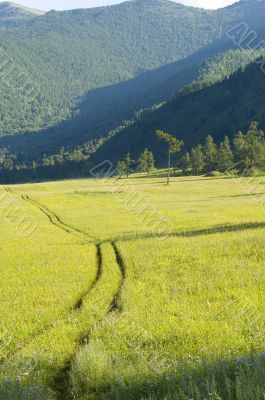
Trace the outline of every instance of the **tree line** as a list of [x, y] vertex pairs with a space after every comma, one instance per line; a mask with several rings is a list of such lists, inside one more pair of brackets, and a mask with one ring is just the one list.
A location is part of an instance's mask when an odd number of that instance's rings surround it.
[[[218, 145], [209, 134], [203, 144], [198, 144], [189, 151], [185, 149], [184, 142], [161, 130], [155, 132], [157, 138], [164, 143], [167, 159], [167, 182], [168, 184], [173, 170], [179, 174], [186, 175], [191, 174], [195, 175], [206, 174], [216, 171], [223, 173], [235, 171], [247, 171], [247, 174], [252, 174], [254, 169], [265, 170], [265, 141], [264, 132], [260, 130], [258, 122], [252, 122], [246, 133], [238, 132], [231, 141], [227, 136]], [[11, 154], [7, 149], [0, 149], [0, 183], [9, 183], [68, 178], [88, 177], [91, 166], [90, 157], [105, 141], [105, 137], [98, 139], [90, 140], [81, 146], [69, 151], [62, 147], [58, 154], [48, 156], [44, 155], [41, 161], [33, 161], [29, 164], [25, 164], [20, 156]], [[130, 153], [126, 154], [124, 158], [117, 163], [117, 175], [128, 177], [132, 172], [138, 172], [150, 174], [160, 161], [149, 149], [145, 149], [136, 161], [132, 159]], [[172, 158], [176, 154], [176, 161]]]
[[[203, 144], [199, 144], [189, 151], [183, 151], [184, 146], [184, 142], [178, 139], [166, 132], [161, 130], [156, 131], [156, 136], [165, 143], [166, 147], [168, 161], [167, 166], [167, 184], [169, 184], [172, 170], [172, 154], [182, 153], [173, 167], [183, 175], [192, 174], [197, 175], [210, 173], [214, 171], [225, 173], [235, 171], [245, 171], [245, 174], [251, 174], [255, 168], [265, 170], [265, 141], [264, 132], [259, 129], [259, 124], [254, 120], [250, 125], [246, 134], [240, 131], [236, 134], [231, 142], [227, 135], [219, 144], [216, 144], [212, 136], [208, 135]], [[146, 148], [137, 161], [132, 160], [129, 152], [117, 165], [117, 170], [119, 175], [128, 177], [131, 172], [145, 172], [149, 174], [155, 167], [155, 155]]]

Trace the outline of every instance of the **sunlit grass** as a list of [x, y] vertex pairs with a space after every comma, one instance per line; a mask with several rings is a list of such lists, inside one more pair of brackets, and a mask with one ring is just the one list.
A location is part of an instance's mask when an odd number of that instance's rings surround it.
[[[17, 392], [6, 383], [0, 389], [6, 395], [21, 391], [20, 400], [31, 399], [27, 391], [37, 386], [36, 400], [42, 399], [44, 389], [45, 397], [60, 395], [60, 385], [68, 392], [68, 396], [79, 400], [146, 399], [150, 400], [201, 399], [235, 400], [264, 399], [264, 340], [265, 276], [264, 272], [265, 194], [265, 178], [251, 180], [229, 177], [208, 178], [200, 177], [172, 178], [171, 186], [166, 186], [163, 176], [151, 177], [136, 175], [127, 181], [77, 180], [13, 186], [14, 196], [25, 211], [37, 219], [37, 229], [30, 237], [20, 238], [4, 212], [0, 213], [1, 222], [2, 250], [0, 256], [2, 282], [0, 312], [4, 315], [2, 356], [7, 374], [19, 378], [21, 386], [17, 386]], [[127, 206], [131, 194], [145, 199], [157, 212], [157, 217], [170, 222], [171, 229], [167, 237], [156, 237], [137, 215], [137, 206]], [[37, 205], [42, 205], [55, 214], [62, 223], [75, 229], [84, 235], [69, 234], [60, 227], [53, 225]], [[99, 255], [95, 243], [101, 251], [102, 271], [96, 282]], [[35, 367], [25, 375], [24, 364], [33, 360]], [[35, 201], [35, 205], [21, 199], [21, 194], [25, 194]], [[22, 368], [12, 368], [18, 359], [22, 361]], [[121, 255], [115, 254], [114, 241]], [[84, 293], [83, 303], [75, 306]], [[71, 374], [69, 379], [65, 369], [66, 365]], [[88, 334], [86, 343], [81, 340]]]
[[96, 275], [96, 250], [94, 245], [82, 243], [51, 224], [46, 217], [32, 206], [23, 202], [17, 195], [12, 195], [21, 208], [20, 212], [28, 213], [36, 219], [36, 230], [28, 237], [20, 236], [15, 224], [11, 223], [7, 215], [1, 212], [1, 222], [0, 226], [1, 238], [1, 253], [0, 260], [1, 281], [0, 294], [1, 298], [0, 307], [1, 320], [0, 325], [1, 337], [3, 341], [0, 351], [1, 359], [17, 349], [60, 317], [68, 315], [69, 311], [76, 303], [80, 297], [91, 285]]
[[[152, 239], [119, 243], [127, 268], [127, 278], [122, 298], [125, 315], [107, 319], [88, 345], [78, 356], [73, 372], [73, 383], [89, 392], [89, 387], [98, 388], [97, 399], [125, 398], [130, 399], [141, 398], [142, 391], [152, 393], [159, 399], [168, 391], [172, 397], [180, 384], [182, 371], [200, 370], [202, 365], [218, 365], [224, 359], [232, 362], [244, 355], [261, 354], [264, 349], [264, 332], [265, 328], [264, 311], [265, 307], [264, 238], [265, 229], [258, 231], [216, 234], [204, 237], [200, 235], [192, 238], [168, 238], [165, 242]], [[171, 388], [167, 387], [167, 380], [171, 381]], [[100, 367], [98, 360], [103, 357]], [[97, 375], [92, 372], [97, 369]]]

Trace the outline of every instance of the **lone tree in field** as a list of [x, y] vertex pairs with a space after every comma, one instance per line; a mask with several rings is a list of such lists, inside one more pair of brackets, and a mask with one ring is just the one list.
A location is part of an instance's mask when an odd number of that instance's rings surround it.
[[204, 161], [203, 150], [202, 152], [203, 147], [202, 145], [198, 145], [198, 146], [192, 149], [191, 153], [191, 157], [192, 171], [197, 175], [199, 175], [200, 171], [204, 168], [205, 164]]
[[141, 154], [138, 163], [139, 161], [139, 168], [141, 172], [147, 172], [148, 174], [148, 176], [153, 168], [154, 170], [155, 164], [155, 162], [153, 153], [147, 149], [146, 148], [142, 154]]
[[167, 184], [171, 183], [170, 182], [171, 161], [171, 155], [179, 152], [184, 143], [168, 133], [161, 130], [157, 130], [156, 133], [157, 137], [165, 142], [168, 148], [168, 158], [167, 177]]

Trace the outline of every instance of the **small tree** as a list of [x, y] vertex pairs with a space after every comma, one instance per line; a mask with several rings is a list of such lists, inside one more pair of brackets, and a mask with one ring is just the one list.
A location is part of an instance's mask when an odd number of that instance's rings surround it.
[[200, 171], [204, 168], [205, 164], [204, 161], [203, 150], [202, 152], [203, 147], [202, 145], [198, 145], [198, 146], [192, 149], [191, 154], [191, 159], [192, 171], [197, 175], [199, 175]]
[[220, 143], [220, 145], [218, 153], [218, 165], [217, 163], [218, 168], [221, 172], [225, 172], [229, 170], [232, 166], [234, 161], [234, 157], [233, 152], [231, 148], [229, 138], [226, 136], [223, 142]]
[[167, 177], [167, 184], [171, 183], [170, 182], [171, 160], [171, 155], [177, 153], [181, 150], [181, 148], [183, 145], [183, 141], [181, 141], [177, 139], [168, 133], [161, 130], [157, 130], [156, 133], [157, 137], [165, 142], [168, 148], [168, 158]]
[[128, 152], [124, 159], [124, 160], [126, 167], [126, 177], [128, 178], [130, 171], [130, 169], [131, 165], [135, 162], [130, 158], [130, 153]]
[[155, 164], [154, 157], [152, 152], [147, 149], [145, 149], [143, 153], [141, 155], [139, 159], [139, 166], [140, 170], [148, 173], [148, 176], [153, 168], [154, 170]]
[[245, 138], [244, 134], [240, 131], [234, 136], [234, 142], [235, 154], [237, 161], [241, 162], [245, 164], [246, 163], [247, 155], [247, 150], [246, 145]]
[[126, 165], [125, 161], [121, 160], [123, 161], [119, 161], [117, 165], [117, 169], [118, 173], [120, 176], [121, 177], [126, 174], [127, 168], [126, 170]]
[[191, 159], [190, 154], [189, 152], [185, 152], [180, 161], [180, 163], [179, 165], [182, 170], [182, 173], [187, 173], [191, 168]]
[[206, 139], [205, 144], [203, 150], [205, 165], [206, 171], [209, 172], [214, 170], [215, 168], [216, 170], [217, 162], [217, 147], [212, 136], [208, 135]]
[[145, 164], [144, 153], [142, 153], [139, 158], [138, 161], [138, 167], [141, 173], [145, 171]]

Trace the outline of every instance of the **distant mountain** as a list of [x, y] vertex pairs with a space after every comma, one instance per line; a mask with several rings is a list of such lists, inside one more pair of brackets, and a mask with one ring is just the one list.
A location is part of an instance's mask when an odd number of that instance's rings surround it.
[[45, 12], [41, 10], [29, 8], [12, 2], [1, 2], [0, 5], [0, 24], [3, 23], [12, 22], [16, 22], [34, 17], [35, 16], [40, 16], [44, 14], [45, 14]]
[[20, 79], [12, 79], [7, 70], [2, 72], [0, 82], [1, 97], [0, 102], [0, 145], [9, 146], [12, 151], [19, 152], [24, 158], [40, 157], [44, 154], [56, 153], [61, 146], [71, 148], [82, 143], [92, 137], [105, 135], [126, 119], [132, 119], [138, 110], [169, 100], [177, 91], [192, 83], [198, 76], [198, 65], [206, 59], [237, 46], [225, 33], [242, 22], [252, 29], [258, 30], [264, 26], [265, 0], [241, 1], [229, 7], [214, 11], [193, 8], [165, 0], [133, 0], [115, 6], [59, 12], [52, 11], [34, 18], [27, 18], [18, 24], [11, 26], [0, 21], [0, 47], [2, 51], [1, 57], [10, 61], [13, 67], [24, 79], [32, 84], [35, 91], [29, 98], [19, 86]]

